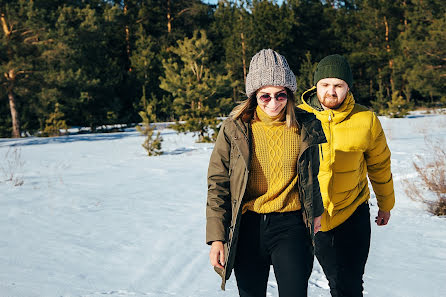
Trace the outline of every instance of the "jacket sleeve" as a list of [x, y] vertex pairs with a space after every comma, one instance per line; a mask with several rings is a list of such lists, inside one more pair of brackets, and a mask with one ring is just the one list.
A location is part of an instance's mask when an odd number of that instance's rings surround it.
[[231, 143], [229, 138], [226, 134], [226, 126], [228, 122], [224, 121], [220, 130], [212, 153], [210, 159], [208, 170], [208, 175], [207, 179], [208, 183], [208, 187], [206, 211], [206, 243], [210, 244], [214, 241], [221, 241], [226, 242], [228, 237], [226, 234], [230, 223], [232, 209], [231, 208], [230, 186], [229, 167], [231, 148]]
[[312, 153], [312, 161], [311, 159], [312, 164], [313, 184], [313, 217], [317, 217], [322, 215], [324, 211], [323, 201], [321, 196], [319, 180], [318, 181], [319, 165], [320, 167], [319, 145], [312, 147], [313, 152]]
[[391, 172], [391, 154], [386, 141], [385, 135], [378, 117], [373, 113], [371, 132], [371, 137], [369, 146], [365, 153], [365, 157], [369, 178], [376, 196], [378, 204], [380, 210], [389, 211], [393, 208], [395, 201], [392, 173]]

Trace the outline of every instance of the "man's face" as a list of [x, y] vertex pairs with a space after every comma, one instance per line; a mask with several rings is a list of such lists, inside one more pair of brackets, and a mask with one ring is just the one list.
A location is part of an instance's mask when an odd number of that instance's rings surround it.
[[324, 109], [334, 109], [338, 108], [342, 104], [346, 97], [349, 90], [348, 84], [344, 81], [340, 79], [336, 78], [325, 78], [318, 81], [317, 86], [317, 94], [319, 101]]

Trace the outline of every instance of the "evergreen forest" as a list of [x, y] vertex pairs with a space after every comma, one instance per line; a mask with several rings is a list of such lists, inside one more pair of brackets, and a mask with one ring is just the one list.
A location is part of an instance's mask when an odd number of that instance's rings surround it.
[[215, 4], [197, 0], [0, 0], [0, 137], [52, 136], [69, 127], [90, 127], [93, 132], [106, 125], [122, 124], [128, 126], [141, 122], [144, 112], [150, 111], [150, 122], [176, 122], [177, 130], [198, 132], [202, 140], [208, 139], [209, 130], [217, 127], [219, 117], [226, 116], [238, 102], [245, 99], [244, 83], [251, 57], [262, 48], [272, 48], [286, 57], [297, 78], [298, 89], [296, 97], [312, 86], [312, 75], [318, 61], [327, 55], [337, 53], [346, 56], [353, 70], [354, 84], [352, 91], [357, 102], [371, 108], [377, 113], [402, 117], [407, 110], [419, 107], [442, 107], [446, 105], [446, 0], [324, 0], [231, 0], [220, 0]]

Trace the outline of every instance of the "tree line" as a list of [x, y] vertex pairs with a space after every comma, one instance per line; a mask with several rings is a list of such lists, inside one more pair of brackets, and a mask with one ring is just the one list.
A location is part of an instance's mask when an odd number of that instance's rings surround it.
[[285, 0], [280, 4], [271, 0], [220, 0], [215, 6], [199, 0], [75, 0], [71, 1], [51, 0], [0, 0], [0, 137], [18, 137], [22, 135], [57, 135], [61, 129], [72, 126], [87, 126], [94, 130], [103, 125], [139, 123], [144, 112], [153, 121], [176, 121], [178, 131], [198, 131], [202, 140], [209, 139], [209, 130], [217, 125], [217, 117], [227, 115], [237, 102], [244, 99], [244, 83], [251, 57], [262, 48], [272, 48], [286, 57], [297, 78], [298, 88], [297, 96], [312, 85], [312, 74], [318, 60], [329, 54], [338, 53], [347, 56], [354, 74], [353, 92], [357, 102], [371, 107], [380, 114], [400, 115], [404, 110], [418, 106], [440, 106], [446, 103], [445, 89], [446, 33], [446, 2], [441, 0], [353, 0], [347, 1]]

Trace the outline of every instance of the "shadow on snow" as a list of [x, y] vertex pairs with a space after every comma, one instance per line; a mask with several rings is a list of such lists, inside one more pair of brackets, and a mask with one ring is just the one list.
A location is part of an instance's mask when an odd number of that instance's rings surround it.
[[83, 134], [73, 135], [54, 137], [34, 137], [15, 139], [0, 139], [0, 147], [13, 146], [43, 145], [46, 144], [70, 143], [74, 142], [85, 141], [91, 142], [92, 141], [100, 141], [117, 140], [129, 137], [140, 137], [141, 135], [135, 132], [120, 132], [118, 133], [109, 133]]

